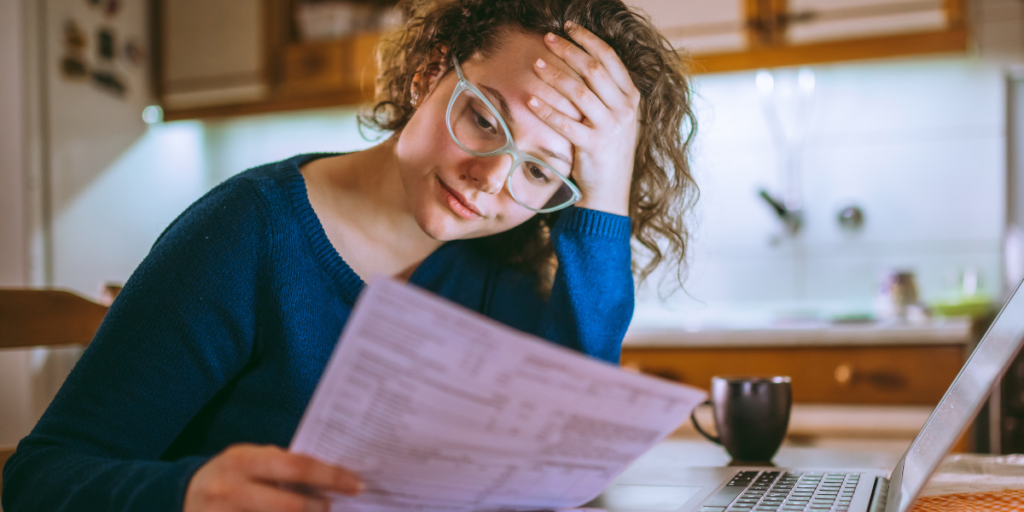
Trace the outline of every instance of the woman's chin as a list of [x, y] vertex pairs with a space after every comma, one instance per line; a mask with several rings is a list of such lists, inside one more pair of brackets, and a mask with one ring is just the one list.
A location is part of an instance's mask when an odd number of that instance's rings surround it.
[[465, 238], [469, 235], [470, 231], [465, 224], [452, 216], [444, 213], [435, 211], [436, 212], [426, 212], [415, 216], [417, 222], [422, 231], [428, 236], [436, 240], [444, 242], [458, 239]]

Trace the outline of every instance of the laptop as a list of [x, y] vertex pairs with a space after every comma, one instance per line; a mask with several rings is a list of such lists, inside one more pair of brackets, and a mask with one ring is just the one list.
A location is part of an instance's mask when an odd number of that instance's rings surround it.
[[634, 466], [626, 470], [596, 499], [585, 506], [616, 512], [662, 510], [678, 510], [692, 512], [903, 512], [910, 509], [927, 481], [982, 407], [991, 390], [998, 384], [1024, 343], [1024, 286], [1019, 284], [905, 454], [889, 473], [878, 470], [755, 467], [685, 468], [671, 469]]

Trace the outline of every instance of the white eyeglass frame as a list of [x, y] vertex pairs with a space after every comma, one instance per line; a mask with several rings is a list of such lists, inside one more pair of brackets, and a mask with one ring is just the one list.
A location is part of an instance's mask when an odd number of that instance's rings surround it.
[[[514, 142], [510, 131], [506, 123], [496, 108], [478, 88], [466, 79], [456, 58], [453, 54], [452, 61], [459, 80], [451, 96], [446, 113], [446, 124], [453, 141], [464, 151], [472, 156], [487, 157], [505, 153], [512, 155], [512, 163], [507, 176], [505, 186], [515, 201], [522, 206], [537, 213], [547, 213], [557, 211], [573, 205], [581, 199], [582, 195], [578, 188], [564, 175], [545, 162], [518, 149]], [[503, 147], [489, 152], [480, 152], [472, 150], [463, 145], [455, 135], [451, 123], [451, 113], [457, 98], [461, 93], [468, 90], [473, 93], [481, 100], [498, 122], [505, 134], [507, 142]], [[511, 179], [515, 169], [524, 162], [533, 162], [550, 171], [562, 180], [571, 189], [572, 195], [566, 202], [554, 207], [539, 209], [533, 208], [527, 205], [517, 197], [511, 183]]]

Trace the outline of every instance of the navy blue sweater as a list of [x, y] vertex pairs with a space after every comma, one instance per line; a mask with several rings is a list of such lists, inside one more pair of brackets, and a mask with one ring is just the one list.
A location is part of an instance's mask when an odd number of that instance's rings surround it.
[[[109, 311], [96, 336], [37, 425], [4, 467], [2, 506], [6, 512], [47, 511], [181, 511], [188, 482], [200, 465], [232, 443], [247, 442], [287, 446], [364, 283], [336, 253], [311, 207], [299, 166], [318, 155], [303, 155], [247, 171], [223, 183], [192, 205], [163, 233]], [[417, 267], [410, 282], [514, 327], [609, 362], [616, 362], [633, 310], [629, 218], [573, 207], [563, 212], [552, 231], [559, 266], [550, 298], [542, 300], [530, 279], [484, 258], [465, 241], [447, 242]]]

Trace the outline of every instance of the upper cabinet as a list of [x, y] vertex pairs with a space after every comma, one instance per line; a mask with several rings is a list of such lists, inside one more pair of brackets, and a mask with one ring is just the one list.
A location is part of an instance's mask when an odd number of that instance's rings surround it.
[[269, 65], [271, 57], [266, 26], [269, 13], [259, 0], [168, 0], [160, 2], [159, 9], [161, 52], [159, 63], [159, 91], [165, 109], [172, 111], [222, 105], [240, 104], [267, 101], [272, 95]]
[[745, 6], [742, 1], [733, 0], [627, 0], [627, 3], [647, 13], [664, 36], [677, 48], [684, 48], [693, 53], [738, 52], [748, 49], [748, 24]]
[[958, 9], [954, 13], [950, 12], [952, 5], [945, 0], [792, 0], [774, 12], [785, 29], [784, 34], [785, 43], [799, 45], [826, 41], [849, 40], [904, 34], [946, 31], [954, 25], [951, 14], [955, 14], [959, 22]]
[[157, 75], [158, 91], [167, 120], [220, 117], [258, 113], [357, 104], [370, 99], [375, 73], [372, 52], [382, 27], [395, 22], [394, 0], [334, 1], [308, 2], [300, 0], [156, 0], [158, 4], [156, 24], [159, 52]]
[[715, 72], [931, 53], [965, 52], [969, 46], [964, 20], [964, 0], [626, 0], [633, 6], [648, 13], [661, 31], [676, 47], [687, 50], [693, 57], [696, 72]]
[[[381, 29], [399, 22], [393, 0], [157, 0], [158, 87], [167, 119], [201, 118], [363, 103], [371, 98], [375, 71], [372, 53]], [[968, 39], [963, 16], [965, 0], [626, 0], [630, 5], [647, 13], [671, 44], [692, 54], [695, 72], [716, 72], [931, 53], [967, 52]]]

